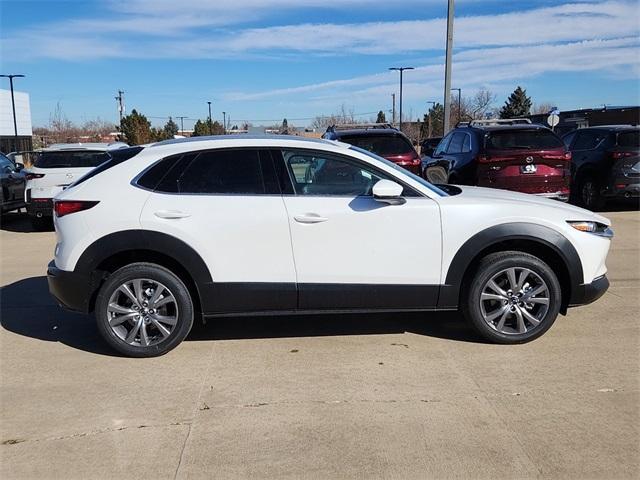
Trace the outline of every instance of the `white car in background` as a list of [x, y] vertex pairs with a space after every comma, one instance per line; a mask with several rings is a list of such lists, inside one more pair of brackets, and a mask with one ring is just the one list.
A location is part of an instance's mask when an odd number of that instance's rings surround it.
[[108, 343], [123, 354], [138, 357], [156, 356], [171, 350], [187, 336], [195, 319], [223, 316], [303, 313], [460, 310], [483, 337], [492, 342], [510, 344], [530, 341], [545, 333], [566, 308], [596, 301], [608, 288], [605, 262], [612, 235], [607, 219], [589, 211], [531, 195], [477, 187], [435, 186], [399, 166], [367, 151], [338, 142], [287, 137], [224, 136], [174, 140], [126, 149], [56, 196], [54, 205], [57, 240], [54, 260], [48, 269], [50, 291], [59, 303], [72, 310], [95, 313], [98, 329]]
[[102, 163], [111, 158], [109, 152], [119, 149], [128, 147], [127, 143], [116, 142], [114, 143], [78, 143], [56, 144], [33, 153], [33, 165], [25, 171], [27, 181], [25, 189], [25, 200], [27, 207], [27, 212], [34, 226], [40, 229], [51, 223], [53, 208], [52, 198], [69, 185]]

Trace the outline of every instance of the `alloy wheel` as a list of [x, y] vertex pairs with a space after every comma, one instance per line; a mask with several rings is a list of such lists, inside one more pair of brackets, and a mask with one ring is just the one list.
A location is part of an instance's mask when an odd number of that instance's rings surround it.
[[550, 297], [549, 288], [543, 279], [535, 272], [526, 268], [511, 267], [500, 271], [491, 277], [483, 287], [480, 300], [481, 313], [484, 320], [491, 328], [503, 334], [516, 335], [527, 333], [539, 326], [544, 319], [549, 309]]
[[110, 297], [107, 307], [107, 317], [109, 325], [114, 334], [128, 344], [137, 347], [146, 347], [156, 345], [168, 339], [178, 323], [178, 307], [176, 299], [168, 288], [155, 280], [139, 278], [127, 281], [119, 286]]

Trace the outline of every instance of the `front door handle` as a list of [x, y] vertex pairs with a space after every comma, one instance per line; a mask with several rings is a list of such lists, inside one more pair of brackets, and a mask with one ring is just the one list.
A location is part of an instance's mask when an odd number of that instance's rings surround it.
[[190, 217], [191, 215], [188, 213], [183, 212], [174, 210], [162, 210], [154, 212], [154, 215], [160, 218], [167, 219], [177, 219]]
[[295, 221], [300, 222], [298, 223], [312, 224], [324, 222], [328, 220], [328, 218], [319, 215], [314, 213], [307, 213], [303, 214], [294, 216]]

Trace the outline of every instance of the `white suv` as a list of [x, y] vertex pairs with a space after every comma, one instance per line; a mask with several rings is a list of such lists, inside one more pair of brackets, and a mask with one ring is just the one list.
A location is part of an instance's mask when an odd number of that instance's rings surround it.
[[52, 200], [55, 195], [97, 166], [110, 158], [109, 152], [119, 149], [128, 147], [127, 143], [117, 142], [113, 143], [86, 143], [54, 144], [47, 148], [34, 152], [33, 166], [25, 171], [27, 182], [25, 189], [25, 201], [27, 205], [27, 211], [34, 226], [39, 229], [49, 224], [52, 216]]
[[187, 336], [195, 318], [290, 313], [459, 310], [488, 341], [519, 344], [541, 336], [567, 307], [589, 303], [600, 297], [608, 288], [605, 263], [612, 234], [609, 220], [589, 211], [524, 194], [472, 187], [435, 186], [374, 154], [342, 143], [282, 136], [268, 137], [228, 136], [165, 141], [149, 146], [126, 149], [59, 194], [54, 201], [57, 242], [54, 260], [48, 270], [50, 291], [64, 307], [83, 312], [95, 312], [99, 331], [110, 345], [127, 356], [157, 356], [174, 348]]

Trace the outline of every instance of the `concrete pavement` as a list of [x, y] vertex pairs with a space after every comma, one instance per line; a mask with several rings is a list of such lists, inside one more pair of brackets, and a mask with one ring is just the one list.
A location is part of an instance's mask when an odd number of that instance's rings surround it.
[[637, 478], [640, 474], [640, 212], [605, 213], [613, 220], [616, 234], [609, 260], [610, 291], [596, 304], [571, 310], [544, 337], [520, 347], [482, 344], [457, 315], [392, 315], [223, 319], [195, 329], [184, 343], [168, 355], [153, 359], [129, 359], [116, 356], [100, 340], [91, 318], [63, 311], [49, 298], [44, 274], [55, 243], [53, 232], [31, 233], [22, 217], [9, 217], [0, 231], [1, 264], [0, 395], [0, 477], [5, 478], [400, 478]]

